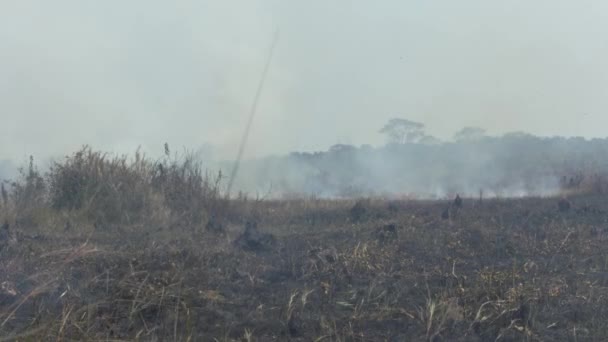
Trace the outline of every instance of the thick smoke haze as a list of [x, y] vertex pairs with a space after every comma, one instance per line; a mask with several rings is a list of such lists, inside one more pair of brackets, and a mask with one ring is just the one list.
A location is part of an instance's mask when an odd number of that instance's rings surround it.
[[605, 42], [607, 5], [606, 1], [454, 1], [308, 1], [304, 2], [215, 0], [197, 1], [37, 1], [5, 1], [0, 4], [0, 116], [3, 128], [0, 137], [0, 158], [23, 162], [31, 153], [41, 160], [70, 153], [87, 143], [100, 150], [122, 153], [132, 152], [139, 146], [152, 155], [161, 154], [164, 141], [175, 148], [201, 149], [206, 158], [224, 160], [234, 157], [275, 28], [280, 30], [280, 38], [245, 154], [249, 158], [300, 151], [325, 150], [336, 143], [381, 146], [385, 139], [377, 131], [390, 117], [403, 117], [426, 124], [428, 133], [445, 140], [463, 126], [481, 126], [495, 136], [511, 131], [524, 131], [543, 136], [604, 137], [608, 118], [608, 46]]
[[365, 146], [358, 148], [348, 145], [335, 145], [327, 152], [305, 153], [293, 153], [288, 156], [267, 158], [249, 161], [243, 165], [238, 187], [247, 193], [265, 197], [286, 198], [309, 196], [332, 198], [348, 198], [368, 196], [391, 198], [422, 198], [431, 199], [452, 198], [457, 194], [469, 197], [506, 197], [551, 196], [581, 192], [606, 193], [608, 181], [608, 139], [560, 138], [543, 138], [521, 133], [513, 133], [498, 137], [482, 137], [447, 143], [416, 143], [392, 144], [379, 148]]

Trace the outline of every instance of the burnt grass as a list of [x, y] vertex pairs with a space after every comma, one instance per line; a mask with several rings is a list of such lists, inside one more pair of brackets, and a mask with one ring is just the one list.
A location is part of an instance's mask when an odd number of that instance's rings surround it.
[[167, 226], [148, 223], [103, 225], [48, 209], [35, 225], [9, 225], [0, 236], [0, 340], [39, 341], [47, 340], [238, 341], [591, 341], [608, 340], [608, 199], [600, 196], [580, 196], [571, 199], [572, 207], [560, 212], [557, 198], [495, 199], [482, 202], [467, 198], [460, 209], [442, 217], [448, 201], [321, 200], [259, 201], [232, 201], [232, 217], [194, 228], [183, 225]]

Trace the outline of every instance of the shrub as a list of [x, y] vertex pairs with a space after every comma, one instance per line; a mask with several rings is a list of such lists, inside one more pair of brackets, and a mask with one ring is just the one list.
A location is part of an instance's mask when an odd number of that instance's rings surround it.
[[126, 156], [113, 156], [92, 150], [87, 145], [61, 162], [56, 162], [52, 165], [48, 174], [49, 194], [50, 205], [55, 209], [76, 210], [83, 211], [86, 215], [100, 223], [127, 223], [140, 222], [162, 206], [169, 210], [174, 223], [185, 225], [196, 225], [204, 223], [208, 211], [216, 209], [220, 194], [221, 173], [214, 181], [203, 170], [201, 164], [188, 154], [181, 158], [177, 157], [170, 158], [167, 146], [165, 158], [159, 161], [153, 161], [147, 158], [138, 151], [132, 161]]
[[45, 206], [46, 192], [46, 185], [43, 178], [35, 166], [33, 157], [31, 155], [27, 169], [21, 168], [19, 171], [20, 176], [17, 180], [11, 183], [12, 189], [10, 196], [11, 200], [9, 200], [9, 196], [3, 185], [2, 190], [2, 194], [4, 205], [8, 207], [8, 202], [12, 202], [16, 213], [15, 218], [18, 224], [27, 225], [35, 224], [32, 220], [36, 213], [41, 208]]
[[201, 163], [195, 160], [192, 155], [186, 154], [182, 159], [176, 158], [170, 159], [168, 153], [162, 162], [158, 162], [154, 164], [151, 176], [151, 184], [153, 189], [161, 194], [167, 206], [174, 215], [179, 218], [179, 224], [193, 225], [202, 224], [206, 217], [206, 212], [219, 210], [218, 205], [221, 196], [220, 191], [220, 184], [222, 177], [221, 171], [216, 178], [212, 179], [208, 173], [204, 173]]
[[51, 166], [48, 176], [50, 195], [50, 203], [54, 209], [83, 210], [94, 219], [112, 223], [142, 218], [146, 208], [146, 199], [149, 195], [149, 189], [146, 185], [150, 167], [144, 157], [137, 152], [134, 159], [131, 163], [126, 156], [112, 157], [100, 152], [92, 151], [87, 145], [79, 151], [65, 159], [62, 163], [56, 162]]

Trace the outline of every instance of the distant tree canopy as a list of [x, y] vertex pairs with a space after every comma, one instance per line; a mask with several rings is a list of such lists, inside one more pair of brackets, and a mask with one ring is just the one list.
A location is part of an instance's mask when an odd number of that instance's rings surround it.
[[454, 140], [458, 142], [467, 141], [477, 141], [483, 138], [486, 134], [486, 130], [482, 128], [478, 127], [474, 127], [468, 126], [470, 127], [465, 127], [460, 130], [454, 134]]
[[393, 144], [416, 143], [426, 136], [424, 132], [424, 124], [400, 118], [392, 118], [381, 128], [379, 132], [386, 135], [388, 143]]
[[459, 193], [468, 196], [476, 196], [481, 188], [485, 196], [551, 195], [563, 189], [575, 190], [590, 189], [598, 193], [608, 193], [608, 138], [587, 140], [579, 137], [539, 137], [523, 132], [513, 132], [498, 136], [484, 135], [482, 129], [462, 129], [456, 141], [440, 141], [428, 135], [421, 135], [423, 126], [403, 119], [398, 119], [388, 123], [383, 131], [389, 139], [389, 145], [376, 147], [368, 146], [335, 145], [326, 151], [293, 153], [288, 157], [268, 158], [248, 163], [246, 190], [259, 191], [258, 184], [273, 184], [273, 191], [280, 193], [302, 193], [323, 196], [343, 196], [402, 193], [433, 196], [442, 196]]

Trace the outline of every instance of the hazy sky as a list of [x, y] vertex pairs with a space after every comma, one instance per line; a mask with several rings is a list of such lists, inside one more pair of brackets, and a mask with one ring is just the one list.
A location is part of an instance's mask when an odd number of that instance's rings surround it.
[[220, 156], [234, 156], [275, 28], [280, 28], [280, 38], [252, 130], [248, 156], [299, 150], [323, 150], [334, 143], [379, 144], [384, 141], [377, 131], [388, 118], [398, 116], [426, 123], [429, 133], [446, 140], [462, 126], [484, 126], [492, 135], [521, 129], [540, 135], [579, 135], [602, 138], [608, 135], [608, 2], [602, 0], [490, 1], [486, 0], [430, 1], [311, 0], [307, 1], [218, 0], [178, 1], [128, 0], [20, 0], [0, 2], [0, 159], [34, 154], [42, 157], [72, 152], [84, 143], [109, 151], [133, 151], [139, 144], [147, 151], [162, 152], [162, 143], [195, 149], [206, 143], [215, 146]]

